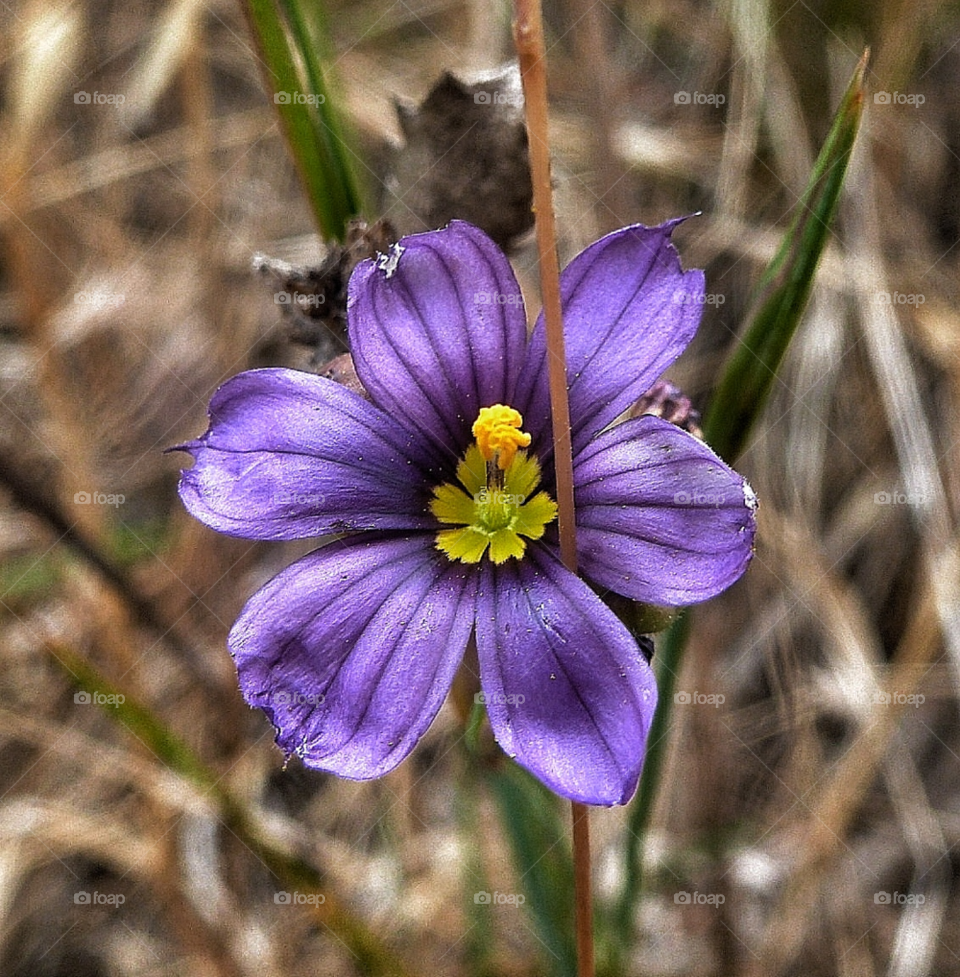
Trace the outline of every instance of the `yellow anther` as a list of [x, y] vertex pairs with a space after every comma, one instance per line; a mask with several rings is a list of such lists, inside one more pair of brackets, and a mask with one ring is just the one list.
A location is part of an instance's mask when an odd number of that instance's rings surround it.
[[520, 429], [523, 422], [521, 414], [513, 408], [500, 404], [496, 404], [481, 409], [472, 429], [478, 447], [484, 459], [488, 462], [496, 461], [498, 468], [504, 471], [511, 465], [518, 449], [528, 447], [531, 442], [531, 436]]

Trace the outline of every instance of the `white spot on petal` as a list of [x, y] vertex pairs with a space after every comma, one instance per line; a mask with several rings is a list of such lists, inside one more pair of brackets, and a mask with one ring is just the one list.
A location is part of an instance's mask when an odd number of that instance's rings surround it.
[[379, 254], [377, 258], [377, 265], [378, 269], [384, 272], [387, 279], [391, 278], [398, 266], [399, 260], [405, 248], [398, 243], [392, 245], [389, 254]]
[[743, 482], [743, 491], [745, 503], [752, 513], [756, 512], [758, 508], [758, 500], [755, 492], [745, 479]]

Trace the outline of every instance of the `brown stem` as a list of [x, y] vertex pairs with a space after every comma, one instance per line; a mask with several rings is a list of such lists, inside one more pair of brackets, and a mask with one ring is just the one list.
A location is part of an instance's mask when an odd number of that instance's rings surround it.
[[546, 64], [542, 22], [539, 0], [515, 0], [514, 34], [524, 91], [541, 285], [548, 354], [548, 371], [554, 445], [561, 559], [568, 568], [576, 574], [577, 566], [573, 490], [572, 452], [559, 279], [549, 153]]
[[[571, 572], [577, 573], [577, 561], [571, 436], [555, 225], [550, 168], [546, 66], [542, 18], [539, 0], [515, 0], [514, 36], [523, 84], [532, 181], [541, 286], [548, 353], [548, 373], [554, 446], [561, 560]], [[578, 977], [593, 977], [594, 967], [589, 820], [589, 809], [584, 805], [572, 802], [572, 813], [578, 968]]]
[[585, 805], [572, 801], [574, 869], [574, 882], [576, 898], [576, 917], [575, 921], [577, 937], [578, 977], [593, 977], [594, 969], [591, 864], [590, 836], [589, 831], [589, 808]]

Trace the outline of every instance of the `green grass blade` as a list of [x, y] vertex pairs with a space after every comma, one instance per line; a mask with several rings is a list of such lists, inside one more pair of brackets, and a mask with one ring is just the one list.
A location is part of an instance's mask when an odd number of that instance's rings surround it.
[[658, 690], [658, 704], [648, 737], [646, 755], [638, 792], [631, 803], [626, 840], [624, 885], [614, 915], [613, 927], [617, 935], [615, 944], [625, 948], [632, 938], [633, 914], [641, 893], [642, 845], [649, 827], [665, 761], [670, 720], [682, 653], [689, 633], [689, 613], [683, 613], [665, 633], [653, 661], [655, 667]]
[[[779, 251], [758, 282], [744, 337], [732, 352], [704, 422], [705, 439], [718, 454], [732, 464], [742, 452], [753, 425], [762, 410], [782, 360], [803, 315], [840, 195], [862, 115], [867, 52], [858, 64]], [[625, 883], [614, 916], [616, 945], [626, 949], [633, 939], [633, 915], [641, 893], [642, 842], [646, 835], [657, 794], [668, 744], [675, 685], [690, 628], [690, 613], [682, 615], [665, 634], [654, 661], [658, 676], [659, 702], [650, 734], [640, 787], [630, 809], [625, 860]]]
[[718, 385], [704, 424], [705, 439], [720, 456], [731, 463], [743, 451], [751, 430], [764, 405], [786, 351], [803, 315], [843, 186], [847, 165], [856, 139], [863, 106], [863, 82], [868, 53], [863, 54], [834, 119], [833, 124], [778, 253], [760, 279], [748, 315], [746, 332], [732, 353]]
[[520, 767], [511, 762], [499, 764], [496, 769], [484, 771], [486, 782], [496, 801], [501, 822], [508, 837], [517, 870], [519, 886], [526, 900], [524, 908], [530, 912], [545, 950], [546, 973], [555, 977], [576, 977], [577, 965], [572, 906], [569, 894], [573, 891], [573, 861], [567, 841], [568, 832], [559, 815], [557, 797]]
[[281, 119], [290, 150], [298, 169], [321, 234], [324, 238], [343, 241], [347, 222], [364, 212], [360, 181], [357, 176], [359, 158], [348, 143], [341, 118], [331, 94], [321, 60], [329, 47], [317, 4], [308, 4], [295, 0], [249, 0], [247, 7], [251, 27], [264, 67], [265, 80]]

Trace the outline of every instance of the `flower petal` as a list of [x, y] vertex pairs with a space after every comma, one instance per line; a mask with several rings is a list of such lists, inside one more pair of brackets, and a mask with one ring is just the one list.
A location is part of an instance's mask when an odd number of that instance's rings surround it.
[[478, 603], [477, 640], [482, 684], [492, 729], [502, 748], [558, 794], [584, 803], [606, 805], [627, 803], [636, 788], [643, 760], [646, 738], [656, 704], [656, 689], [652, 671], [624, 625], [579, 578], [569, 572], [545, 547], [533, 545], [521, 561], [511, 560], [499, 567], [486, 563]]
[[[561, 287], [573, 449], [574, 453], [639, 398], [686, 347], [696, 331], [701, 316], [705, 276], [698, 270], [683, 272], [669, 235], [682, 218], [651, 228], [638, 224], [610, 233], [584, 250], [562, 271]], [[524, 429], [534, 437], [532, 450], [543, 459], [552, 453], [545, 331], [542, 312], [533, 332], [513, 405], [524, 415]]]
[[471, 428], [482, 406], [509, 402], [526, 346], [526, 320], [520, 290], [506, 257], [482, 231], [463, 221], [454, 221], [446, 229], [403, 238], [388, 256], [358, 265], [349, 282], [349, 331], [358, 375], [374, 402], [411, 429], [430, 437], [442, 465], [454, 464], [472, 439]]
[[306, 764], [355, 780], [379, 777], [401, 763], [433, 721], [453, 680], [474, 622], [476, 572], [446, 560], [434, 551], [432, 535], [390, 538], [379, 534], [372, 540], [366, 535], [332, 543], [300, 560], [274, 578], [250, 599], [230, 633], [228, 643], [238, 668], [241, 689], [247, 702], [264, 710], [277, 728], [277, 742], [287, 753], [298, 753]]
[[221, 386], [210, 403], [210, 428], [201, 438], [179, 447], [194, 456], [195, 466], [181, 474], [180, 495], [187, 509], [202, 522], [222, 533], [256, 539], [292, 539], [371, 528], [401, 529], [431, 527], [417, 440], [371, 404], [334, 381], [288, 369], [264, 369], [242, 373]]
[[574, 459], [578, 559], [584, 576], [625, 596], [650, 603], [677, 606], [704, 601], [729, 587], [744, 571], [751, 558], [755, 524], [756, 499], [748, 483], [699, 440], [662, 419], [648, 415], [618, 425], [599, 436]]

